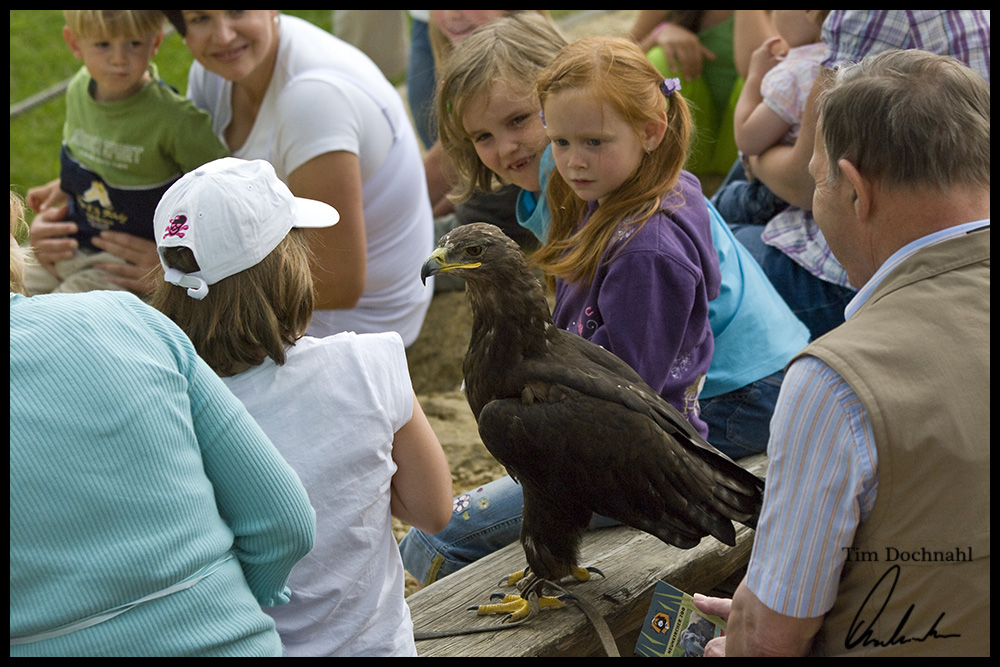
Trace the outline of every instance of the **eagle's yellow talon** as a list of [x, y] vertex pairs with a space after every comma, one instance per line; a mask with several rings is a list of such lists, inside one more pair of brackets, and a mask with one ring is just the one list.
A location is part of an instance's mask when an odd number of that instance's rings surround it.
[[492, 604], [480, 605], [474, 608], [478, 615], [508, 614], [511, 620], [518, 620], [528, 615], [530, 611], [530, 606], [527, 600], [516, 594], [505, 595], [502, 602]]
[[577, 581], [584, 582], [590, 581], [593, 573], [599, 574], [602, 578], [605, 576], [602, 571], [594, 567], [589, 567], [585, 568], [580, 566], [573, 566], [572, 571], [572, 575]]
[[563, 608], [566, 604], [564, 600], [558, 597], [550, 596], [544, 596], [539, 599], [539, 603], [540, 609], [558, 609]]
[[512, 573], [503, 579], [499, 582], [502, 584], [512, 585], [511, 586], [515, 585], [526, 577], [528, 572], [528, 567], [523, 569]]
[[[485, 615], [508, 614], [505, 620], [516, 621], [528, 616], [531, 611], [530, 601], [517, 594], [508, 594], [498, 603], [475, 606], [469, 609], [476, 611], [479, 616]], [[539, 609], [558, 609], [565, 606], [565, 601], [553, 596], [543, 596], [538, 598]]]

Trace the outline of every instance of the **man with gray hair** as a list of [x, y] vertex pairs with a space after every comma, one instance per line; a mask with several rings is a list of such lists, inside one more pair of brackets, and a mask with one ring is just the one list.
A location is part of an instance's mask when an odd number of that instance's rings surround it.
[[857, 655], [990, 655], [989, 549], [990, 207], [990, 86], [982, 77], [950, 57], [909, 50], [884, 52], [838, 70], [823, 96], [810, 171], [816, 183], [812, 211], [827, 241], [859, 292], [847, 309], [846, 322], [808, 346], [789, 366], [773, 420], [764, 504], [747, 573], [731, 601], [695, 595], [700, 610], [729, 617], [727, 637], [709, 644], [705, 655], [786, 654]]

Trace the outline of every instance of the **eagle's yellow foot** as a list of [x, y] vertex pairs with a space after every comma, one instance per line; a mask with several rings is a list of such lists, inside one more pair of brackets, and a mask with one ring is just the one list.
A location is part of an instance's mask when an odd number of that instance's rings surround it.
[[[586, 582], [592, 578], [592, 573], [600, 575], [601, 577], [605, 576], [600, 569], [593, 567], [583, 567], [576, 565], [572, 568], [571, 574], [577, 581]], [[513, 572], [500, 580], [499, 585], [508, 585], [513, 586], [524, 580], [529, 575], [530, 569], [527, 567], [519, 571]]]
[[[528, 616], [532, 611], [529, 599], [516, 594], [509, 594], [504, 596], [501, 602], [490, 604], [469, 607], [469, 610], [474, 610], [479, 615], [507, 614], [504, 620], [517, 621]], [[566, 606], [562, 598], [551, 596], [542, 596], [537, 598], [539, 610], [548, 609], [557, 609]]]
[[526, 567], [523, 569], [512, 573], [501, 579], [498, 585], [508, 585], [513, 586], [528, 576], [530, 568]]
[[594, 567], [589, 567], [585, 568], [578, 566], [573, 566], [571, 574], [577, 581], [584, 582], [588, 581], [592, 578], [591, 573], [599, 574], [603, 578], [605, 576], [602, 571]]

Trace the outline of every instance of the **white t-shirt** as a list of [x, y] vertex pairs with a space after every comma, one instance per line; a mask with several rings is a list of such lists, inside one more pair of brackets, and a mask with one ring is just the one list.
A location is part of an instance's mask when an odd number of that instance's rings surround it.
[[393, 436], [412, 417], [413, 395], [402, 342], [396, 333], [359, 335], [344, 333], [320, 339], [306, 336], [287, 349], [287, 363], [277, 367], [271, 360], [223, 381], [241, 401], [301, 479], [318, 516], [314, 549], [295, 566], [287, 582], [293, 594], [288, 605], [264, 609], [274, 618], [286, 650], [292, 656], [416, 655], [412, 622], [404, 597], [404, 570], [391, 528], [390, 484], [397, 467], [392, 459]]
[[[400, 95], [371, 60], [359, 50], [309, 22], [281, 14], [277, 63], [252, 129], [243, 145], [232, 151], [237, 158], [269, 160], [282, 180], [309, 160], [329, 152], [346, 151], [358, 155], [361, 167], [367, 251], [366, 287], [357, 306], [349, 310], [316, 311], [310, 333], [321, 337], [342, 331], [368, 332], [397, 331], [409, 347], [418, 336], [434, 287], [420, 283], [420, 266], [434, 248], [433, 218], [419, 146]], [[196, 105], [212, 114], [214, 131], [221, 137], [231, 121], [232, 83], [194, 63], [189, 72], [188, 94]]]

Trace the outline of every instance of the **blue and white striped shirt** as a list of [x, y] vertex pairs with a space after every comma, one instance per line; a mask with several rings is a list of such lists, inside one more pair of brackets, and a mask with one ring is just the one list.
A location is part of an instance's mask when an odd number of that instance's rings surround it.
[[[771, 424], [771, 435], [767, 451], [770, 459], [763, 505], [745, 584], [763, 604], [773, 611], [797, 618], [812, 618], [824, 615], [834, 603], [844, 562], [858, 525], [866, 520], [874, 504], [878, 485], [876, 449], [871, 424], [863, 405], [846, 381], [829, 366], [815, 357], [806, 356], [795, 361], [787, 370]], [[894, 253], [855, 296], [846, 309], [846, 318], [852, 317], [880, 283], [900, 263], [920, 249], [989, 225], [989, 219], [953, 227], [918, 239]]]

